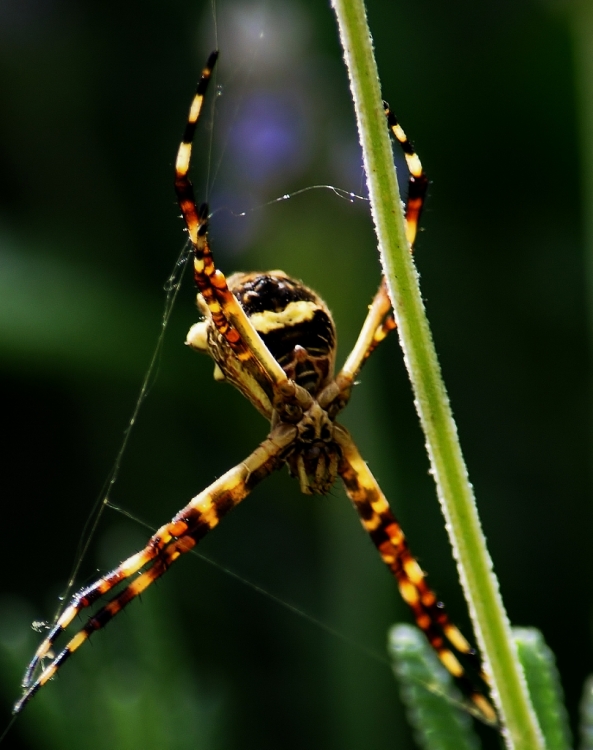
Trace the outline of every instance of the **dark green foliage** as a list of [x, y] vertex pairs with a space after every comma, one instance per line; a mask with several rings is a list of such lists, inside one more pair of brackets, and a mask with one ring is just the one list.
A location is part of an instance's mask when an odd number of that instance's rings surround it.
[[593, 674], [587, 678], [584, 686], [580, 709], [580, 725], [581, 743], [580, 750], [593, 750]]
[[406, 706], [408, 718], [413, 728], [418, 745], [425, 750], [478, 750], [479, 741], [472, 727], [470, 716], [460, 707], [462, 698], [447, 670], [443, 667], [421, 631], [417, 627], [401, 624], [390, 629], [388, 640], [388, 650], [393, 659], [393, 669], [400, 683], [402, 700]]
[[[64, 674], [52, 680], [18, 718], [6, 742], [12, 743], [18, 734], [26, 737], [32, 747], [60, 750], [138, 750], [213, 750], [223, 735], [221, 716], [224, 701], [213, 687], [203, 693], [177, 649], [182, 653], [189, 647], [178, 638], [176, 621], [165, 609], [159, 610], [147, 599], [134, 615], [116, 624], [111, 638], [97, 639], [93, 646], [80, 652], [77, 659], [65, 667]], [[0, 691], [8, 703], [18, 697], [23, 664], [27, 662], [40, 637], [31, 630], [30, 609], [20, 600], [0, 600]]]
[[559, 675], [556, 666], [554, 655], [545, 642], [542, 633], [534, 628], [513, 628], [513, 635], [517, 648], [519, 659], [523, 667], [532, 703], [538, 719], [545, 741], [547, 750], [569, 750], [572, 746], [571, 734]]

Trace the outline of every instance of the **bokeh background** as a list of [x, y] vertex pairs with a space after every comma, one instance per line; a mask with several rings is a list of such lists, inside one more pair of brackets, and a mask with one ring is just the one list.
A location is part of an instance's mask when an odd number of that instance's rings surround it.
[[[167, 280], [185, 240], [172, 189], [172, 167], [196, 78], [210, 49], [221, 46], [217, 87], [197, 137], [194, 179], [198, 196], [211, 201], [213, 247], [224, 271], [281, 268], [319, 290], [336, 316], [342, 360], [353, 342], [380, 275], [368, 205], [318, 188], [266, 205], [279, 197], [322, 183], [365, 195], [353, 113], [330, 4], [311, 0], [93, 3], [82, 0], [5, 0], [0, 6], [0, 352], [2, 414], [0, 660], [3, 721], [7, 723], [24, 666], [38, 640], [29, 623], [52, 618], [75, 558], [81, 533], [116, 456], [159, 334]], [[583, 680], [591, 671], [591, 338], [587, 236], [588, 138], [587, 54], [593, 35], [585, 7], [563, 2], [368, 0], [383, 90], [419, 150], [432, 184], [416, 253], [422, 287], [492, 556], [512, 623], [540, 627], [556, 655], [574, 727]], [[383, 657], [388, 625], [410, 617], [340, 487], [326, 498], [304, 498], [284, 472], [266, 482], [199, 547], [218, 567], [191, 555], [80, 652], [22, 714], [3, 743], [10, 748], [160, 748], [269, 749], [414, 747], [392, 675]], [[154, 529], [217, 476], [245, 456], [267, 432], [262, 418], [230, 387], [213, 382], [211, 362], [183, 347], [185, 332], [197, 318], [189, 274], [178, 296], [152, 386], [130, 438], [112, 501]], [[369, 361], [344, 419], [391, 500], [425, 571], [463, 629], [469, 629], [396, 336]], [[77, 584], [88, 582], [142, 545], [148, 533], [139, 523], [107, 509], [81, 565]]]

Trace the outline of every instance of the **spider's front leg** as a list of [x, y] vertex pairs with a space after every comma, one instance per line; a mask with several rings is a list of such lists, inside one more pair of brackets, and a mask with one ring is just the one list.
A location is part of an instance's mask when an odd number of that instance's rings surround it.
[[[385, 278], [384, 278], [371, 304], [366, 318], [356, 343], [341, 371], [320, 396], [320, 403], [325, 407], [331, 406], [334, 417], [348, 402], [355, 379], [364, 364], [376, 348], [396, 326]], [[388, 104], [384, 101], [384, 107], [387, 124], [391, 134], [403, 150], [409, 172], [408, 183], [408, 192], [405, 205], [405, 216], [406, 234], [411, 253], [414, 248], [420, 217], [423, 209], [429, 182], [419, 157]]]
[[[297, 427], [279, 423], [264, 442], [241, 463], [222, 476], [188, 503], [171, 521], [160, 528], [149, 540], [144, 549], [127, 559], [111, 572], [75, 595], [38, 649], [25, 674], [23, 686], [27, 690], [14, 707], [14, 713], [18, 713], [38, 690], [53, 677], [62, 664], [96, 631], [102, 628], [126, 606], [166, 572], [181, 555], [191, 550], [234, 507], [249, 494], [259, 482], [283, 464], [295, 441], [297, 434]], [[76, 615], [103, 597], [119, 584], [130, 579], [145, 568], [146, 569], [95, 613], [33, 683], [33, 675], [41, 660], [49, 656], [54, 644]]]
[[384, 279], [371, 304], [355, 345], [342, 368], [333, 381], [324, 388], [318, 399], [322, 407], [330, 410], [334, 418], [348, 403], [355, 380], [365, 362], [377, 347], [396, 326], [391, 309], [391, 304]]
[[389, 130], [392, 135], [399, 144], [403, 152], [409, 172], [408, 185], [408, 191], [405, 208], [405, 215], [406, 233], [410, 249], [413, 249], [418, 230], [419, 223], [428, 187], [428, 178], [424, 171], [419, 157], [388, 103], [384, 101], [383, 104]]
[[483, 680], [487, 679], [482, 671], [480, 660], [458, 628], [451, 622], [443, 605], [428, 585], [423, 572], [411, 552], [400, 525], [393, 514], [386, 498], [360, 454], [347, 430], [336, 423], [334, 435], [341, 451], [341, 462], [338, 470], [348, 495], [351, 499], [360, 517], [361, 522], [397, 582], [402, 597], [412, 610], [418, 627], [422, 629], [441, 661], [463, 690], [470, 698], [478, 714], [488, 723], [495, 724], [497, 720], [496, 714], [490, 702], [473, 684], [448, 644], [471, 661]]
[[239, 361], [245, 365], [257, 368], [270, 387], [280, 398], [291, 400], [295, 394], [295, 388], [280, 365], [270, 352], [229, 287], [225, 275], [215, 265], [208, 238], [209, 218], [208, 204], [204, 203], [197, 207], [192, 183], [188, 176], [191, 159], [193, 139], [208, 88], [219, 53], [214, 51], [209, 57], [198, 83], [175, 164], [175, 191], [193, 248], [194, 260], [194, 278], [202, 300], [217, 332]]

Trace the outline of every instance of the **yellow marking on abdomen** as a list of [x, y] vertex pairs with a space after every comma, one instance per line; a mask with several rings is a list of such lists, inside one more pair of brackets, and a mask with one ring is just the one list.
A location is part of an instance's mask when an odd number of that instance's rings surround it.
[[210, 508], [207, 512], [203, 513], [200, 520], [204, 522], [208, 525], [209, 529], [213, 529], [216, 525], [217, 526], [220, 520], [217, 513], [216, 508]]
[[282, 311], [275, 311], [265, 310], [251, 315], [249, 319], [256, 330], [261, 334], [266, 334], [274, 330], [281, 329], [285, 327], [299, 324], [313, 319], [316, 311], [320, 309], [319, 305], [315, 302], [302, 300], [290, 302]]
[[187, 521], [179, 520], [178, 521], [172, 522], [167, 526], [164, 527], [165, 533], [161, 534], [160, 529], [157, 533], [160, 537], [162, 543], [167, 543], [174, 537], [179, 537], [185, 534], [188, 529]]

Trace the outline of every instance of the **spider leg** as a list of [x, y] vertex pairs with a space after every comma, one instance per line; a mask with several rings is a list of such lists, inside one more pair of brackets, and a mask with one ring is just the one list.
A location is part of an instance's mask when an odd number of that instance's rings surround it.
[[397, 325], [393, 314], [391, 311], [384, 320], [381, 325], [378, 326], [376, 330], [370, 345], [366, 351], [363, 359], [361, 365], [367, 360], [381, 342], [386, 338], [389, 333], [397, 328]]
[[[189, 502], [171, 521], [160, 528], [150, 539], [144, 549], [127, 559], [111, 572], [75, 595], [37, 651], [26, 672], [22, 686], [28, 689], [14, 707], [14, 713], [18, 713], [36, 692], [53, 677], [61, 665], [96, 631], [101, 629], [129, 603], [166, 572], [170, 565], [182, 555], [192, 549], [234, 507], [249, 494], [259, 482], [284, 463], [286, 453], [291, 447], [297, 435], [297, 427], [281, 424], [274, 429], [266, 440], [242, 462], [222, 476]], [[148, 565], [143, 572], [104, 605], [68, 643], [60, 653], [31, 685], [32, 676], [41, 659], [48, 655], [54, 643], [76, 615], [104, 596], [120, 583], [129, 579]]]
[[424, 574], [410, 550], [403, 532], [378, 484], [362, 458], [348, 432], [340, 425], [336, 425], [335, 437], [341, 449], [342, 457], [338, 471], [343, 481], [347, 493], [355, 506], [363, 526], [370, 536], [385, 563], [397, 581], [402, 598], [411, 608], [418, 626], [425, 634], [443, 664], [470, 698], [480, 716], [488, 723], [497, 723], [497, 718], [494, 709], [489, 701], [472, 683], [449, 645], [468, 659], [485, 680], [479, 657], [458, 629], [450, 620], [444, 607], [427, 584]]
[[389, 298], [385, 282], [383, 280], [371, 304], [355, 345], [349, 355], [341, 370], [336, 376], [335, 381], [341, 393], [347, 398], [355, 379], [366, 360], [391, 329], [384, 330], [386, 321], [391, 308], [391, 302]]
[[175, 188], [179, 205], [188, 230], [194, 253], [194, 276], [197, 288], [207, 306], [217, 331], [226, 340], [240, 362], [255, 361], [276, 390], [291, 389], [284, 371], [269, 351], [228, 286], [225, 275], [215, 266], [208, 238], [208, 206], [205, 202], [197, 209], [193, 186], [188, 176], [191, 158], [192, 145], [197, 123], [202, 110], [206, 93], [219, 52], [213, 52], [209, 57], [198, 83], [175, 164]]
[[377, 347], [396, 326], [385, 282], [383, 281], [370, 306], [357, 340], [345, 363], [333, 382], [329, 384], [319, 396], [319, 403], [326, 409], [332, 401], [338, 403], [338, 411], [345, 407], [350, 397], [353, 384], [363, 365]]
[[[364, 363], [377, 347], [396, 326], [384, 278], [372, 303], [356, 343], [342, 369], [335, 378], [335, 384], [330, 384], [319, 400], [326, 405], [338, 398], [340, 410], [347, 403], [353, 383]], [[402, 147], [409, 172], [408, 193], [405, 208], [406, 236], [412, 251], [417, 233], [418, 225], [428, 186], [428, 178], [423, 170], [421, 162], [413, 147], [388, 104], [383, 102], [388, 126], [393, 136]]]
[[412, 145], [387, 102], [383, 102], [389, 129], [403, 150], [409, 172], [408, 193], [405, 209], [406, 233], [410, 248], [413, 248], [417, 233], [419, 221], [425, 199], [428, 186], [428, 179], [423, 170], [421, 162]]

